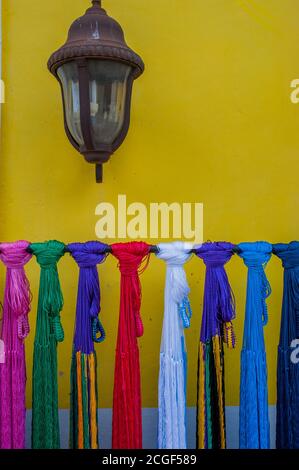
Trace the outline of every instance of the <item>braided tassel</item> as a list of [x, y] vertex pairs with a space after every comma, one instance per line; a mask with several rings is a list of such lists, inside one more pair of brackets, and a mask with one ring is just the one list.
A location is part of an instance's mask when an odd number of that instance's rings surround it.
[[184, 298], [180, 305], [179, 306], [179, 311], [181, 319], [182, 319], [184, 329], [185, 328], [189, 328], [191, 323], [192, 312], [190, 302], [188, 298], [189, 297], [184, 297]]
[[[100, 318], [95, 318], [97, 319], [93, 319], [92, 324], [92, 338], [95, 343], [100, 343], [104, 341], [106, 337], [106, 334], [102, 324], [99, 319]], [[98, 338], [98, 333], [100, 333], [100, 335]]]
[[225, 322], [223, 326], [223, 339], [225, 343], [226, 343], [228, 348], [235, 348], [236, 340], [233, 326], [232, 322]]

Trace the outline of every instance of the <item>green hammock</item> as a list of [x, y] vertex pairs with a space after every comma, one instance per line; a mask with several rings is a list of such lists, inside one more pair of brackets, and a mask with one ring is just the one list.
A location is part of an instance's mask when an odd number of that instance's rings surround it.
[[57, 363], [57, 342], [63, 342], [64, 335], [59, 316], [63, 306], [63, 300], [57, 268], [57, 263], [64, 254], [65, 245], [57, 241], [50, 241], [45, 243], [32, 243], [29, 248], [35, 256], [41, 268], [37, 316], [33, 361], [33, 392], [32, 415], [32, 449], [56, 449], [60, 447], [58, 408]]

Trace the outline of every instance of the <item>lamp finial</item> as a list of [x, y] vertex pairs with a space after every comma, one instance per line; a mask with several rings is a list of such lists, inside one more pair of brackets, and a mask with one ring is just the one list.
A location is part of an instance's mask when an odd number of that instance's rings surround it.
[[95, 5], [99, 5], [97, 6], [101, 7], [101, 0], [92, 0], [92, 4]]

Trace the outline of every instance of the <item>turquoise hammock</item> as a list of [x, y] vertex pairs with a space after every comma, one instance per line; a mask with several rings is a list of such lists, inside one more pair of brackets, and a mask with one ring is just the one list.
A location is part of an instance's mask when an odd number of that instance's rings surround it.
[[240, 255], [248, 269], [246, 305], [243, 341], [241, 356], [241, 372], [239, 420], [239, 446], [243, 449], [266, 449], [270, 447], [268, 407], [267, 368], [263, 329], [268, 321], [266, 298], [271, 294], [271, 289], [265, 274], [264, 269], [271, 256], [272, 250], [272, 245], [266, 242], [258, 242], [254, 243], [242, 243], [238, 245]]

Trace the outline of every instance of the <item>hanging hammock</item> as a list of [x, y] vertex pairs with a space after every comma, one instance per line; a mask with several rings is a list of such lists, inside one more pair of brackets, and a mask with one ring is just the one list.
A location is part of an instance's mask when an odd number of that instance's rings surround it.
[[197, 430], [197, 445], [199, 449], [224, 449], [226, 445], [225, 412], [224, 367], [224, 360], [223, 341], [232, 349], [235, 345], [235, 339], [232, 325], [232, 321], [235, 317], [235, 305], [234, 298], [224, 266], [232, 257], [235, 246], [230, 243], [221, 242], [217, 243], [206, 243], [196, 250], [196, 255], [202, 259], [206, 266], [203, 313], [200, 338], [198, 368]]
[[80, 268], [76, 313], [76, 317], [72, 360], [71, 375], [70, 433], [70, 448], [77, 449], [98, 449], [98, 422], [97, 417], [98, 403], [97, 380], [97, 358], [93, 343], [101, 343], [105, 338], [105, 333], [98, 317], [100, 310], [100, 286], [97, 265], [105, 261], [107, 254], [107, 245], [97, 242], [89, 242], [85, 243], [76, 243], [68, 245], [68, 249]]
[[159, 449], [187, 449], [186, 419], [187, 356], [184, 333], [184, 329], [190, 327], [191, 311], [188, 295], [190, 290], [187, 282], [184, 265], [191, 257], [190, 252], [193, 246], [189, 243], [177, 242], [166, 244], [159, 244], [157, 257], [166, 262], [167, 266], [165, 294], [164, 318], [160, 354], [159, 392], [158, 443]]
[[279, 244], [273, 245], [273, 251], [282, 261], [284, 269], [284, 286], [280, 338], [278, 349], [277, 382], [277, 409], [276, 432], [276, 447], [286, 449], [299, 449], [299, 365], [296, 361], [292, 360], [292, 354], [294, 350], [292, 346], [292, 342], [299, 339], [299, 242], [294, 241], [289, 244]]
[[[137, 338], [143, 336], [143, 326], [140, 314], [141, 298], [141, 287], [139, 276], [145, 269], [148, 263], [150, 246], [142, 242], [131, 242], [129, 243], [121, 243], [112, 245], [112, 253], [118, 259], [121, 278], [120, 311], [115, 365], [113, 409], [112, 444], [113, 449], [137, 449], [142, 448], [142, 428], [140, 375], [139, 352]], [[147, 261], [142, 268], [143, 261]]]
[[0, 449], [23, 449], [25, 445], [25, 420], [26, 416], [25, 399], [26, 375], [25, 350], [24, 342], [29, 333], [28, 314], [30, 310], [31, 295], [29, 283], [23, 266], [30, 261], [32, 255], [26, 251], [29, 245], [25, 240], [14, 243], [0, 243], [0, 258], [7, 268], [3, 310], [3, 318], [1, 336], [4, 349], [4, 362], [0, 364]]
[[50, 242], [30, 244], [30, 248], [41, 268], [37, 315], [36, 330], [34, 344], [33, 367], [33, 388], [32, 411], [32, 449], [54, 449], [60, 447], [58, 408], [57, 365], [57, 342], [63, 342], [64, 335], [59, 316], [63, 306], [63, 299], [57, 269], [57, 263], [64, 254], [65, 245], [57, 241], [48, 241]]
[[266, 299], [272, 292], [264, 271], [265, 266], [271, 257], [272, 245], [266, 242], [257, 242], [255, 243], [242, 243], [238, 245], [240, 251], [239, 255], [243, 260], [248, 269], [246, 306], [243, 341], [241, 356], [241, 371], [239, 421], [239, 444], [241, 449], [266, 449], [270, 447], [269, 430], [268, 402], [266, 353], [265, 349], [263, 328], [268, 322]]

